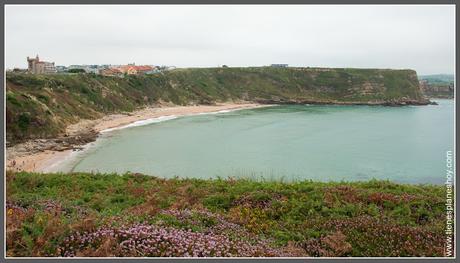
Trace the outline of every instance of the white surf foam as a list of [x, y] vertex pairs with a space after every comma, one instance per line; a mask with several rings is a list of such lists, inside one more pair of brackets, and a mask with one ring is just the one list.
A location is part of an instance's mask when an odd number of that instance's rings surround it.
[[83, 145], [79, 150], [75, 149], [70, 151], [64, 156], [58, 160], [51, 164], [45, 167], [41, 172], [71, 172], [72, 168], [74, 165], [73, 163], [81, 156], [87, 151], [91, 148], [95, 146], [96, 142], [97, 141]]
[[100, 133], [105, 133], [110, 132], [116, 130], [128, 128], [133, 127], [148, 125], [149, 124], [161, 122], [169, 120], [175, 119], [178, 117], [174, 115], [168, 115], [166, 116], [162, 116], [154, 118], [143, 120], [136, 121], [134, 122], [123, 126], [111, 128], [100, 131]]
[[236, 108], [236, 109], [220, 110], [221, 111], [208, 112], [204, 112], [196, 114], [190, 114], [193, 115], [209, 115], [222, 113], [226, 113], [235, 111], [245, 109], [243, 108]]

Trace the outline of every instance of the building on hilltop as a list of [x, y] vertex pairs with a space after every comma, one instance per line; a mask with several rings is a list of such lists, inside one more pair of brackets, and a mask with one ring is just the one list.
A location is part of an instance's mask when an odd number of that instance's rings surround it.
[[144, 72], [144, 74], [154, 74], [159, 73], [161, 72], [158, 66], [152, 66], [152, 69]]
[[122, 73], [124, 74], [131, 75], [135, 75], [146, 74], [152, 72], [154, 69], [154, 67], [146, 65], [144, 66], [137, 66], [133, 64], [129, 64], [127, 65], [121, 66], [114, 68], [116, 69]]
[[98, 65], [71, 65], [67, 68], [70, 69], [80, 69], [85, 71], [85, 73], [90, 73], [99, 74], [100, 68]]
[[134, 66], [130, 64], [127, 65], [118, 67], [117, 69], [124, 74], [130, 75], [134, 75], [138, 74], [136, 67], [137, 66]]
[[57, 71], [55, 65], [55, 63], [53, 62], [40, 61], [39, 57], [37, 54], [36, 58], [31, 58], [27, 57], [28, 65], [28, 72], [34, 74], [45, 74], [56, 73]]
[[138, 74], [144, 74], [152, 72], [155, 68], [155, 67], [150, 66], [146, 65], [144, 66], [136, 66], [136, 71], [137, 69]]
[[119, 77], [123, 76], [123, 72], [122, 72], [117, 68], [107, 68], [100, 70], [99, 73], [104, 76], [115, 76]]
[[118, 66], [112, 65], [113, 66], [108, 65], [104, 69], [102, 66], [99, 70], [99, 74], [106, 76], [115, 76], [122, 77], [125, 75], [136, 75], [153, 74], [161, 72], [157, 66], [143, 65], [138, 66], [133, 63], [132, 64], [124, 65], [116, 65]]
[[288, 64], [271, 64], [271, 67], [282, 68], [287, 68], [288, 66]]
[[66, 66], [58, 65], [57, 64], [56, 69], [57, 73], [62, 73], [67, 71], [67, 67]]

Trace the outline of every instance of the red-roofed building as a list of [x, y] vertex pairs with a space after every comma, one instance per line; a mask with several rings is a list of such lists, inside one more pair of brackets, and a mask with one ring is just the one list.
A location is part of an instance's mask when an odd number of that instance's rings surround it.
[[137, 70], [138, 74], [144, 74], [153, 70], [155, 68], [151, 66], [135, 66], [136, 70]]
[[100, 71], [100, 74], [108, 76], [121, 76], [125, 74], [130, 75], [136, 75], [147, 74], [156, 73], [157, 67], [147, 65], [137, 66], [132, 64], [128, 64], [128, 65], [113, 67], [106, 69]]
[[108, 68], [100, 70], [100, 74], [106, 76], [121, 76], [123, 75], [123, 71], [122, 73], [118, 68]]
[[153, 70], [154, 68], [151, 66], [141, 66], [131, 65], [127, 65], [125, 66], [121, 66], [117, 68], [120, 71], [124, 74], [132, 75], [145, 74], [145, 73]]

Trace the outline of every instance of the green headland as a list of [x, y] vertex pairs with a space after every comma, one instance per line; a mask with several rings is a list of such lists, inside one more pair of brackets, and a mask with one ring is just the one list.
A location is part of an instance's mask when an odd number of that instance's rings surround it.
[[430, 103], [421, 94], [416, 72], [412, 70], [325, 68], [285, 68], [255, 67], [253, 68], [206, 68], [178, 69], [153, 75], [138, 76], [132, 75], [122, 78], [88, 74], [68, 74], [40, 75], [8, 73], [6, 77], [6, 117], [7, 141], [11, 143], [37, 138], [52, 138], [63, 132], [68, 124], [74, 123], [81, 119], [92, 119], [101, 117], [108, 113], [129, 112], [143, 106], [165, 103], [180, 105], [211, 104], [230, 101], [246, 101], [262, 103], [295, 103], [392, 105], [421, 104]]

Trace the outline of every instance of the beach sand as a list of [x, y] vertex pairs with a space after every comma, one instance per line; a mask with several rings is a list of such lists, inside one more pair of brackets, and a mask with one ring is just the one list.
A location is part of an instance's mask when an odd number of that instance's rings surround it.
[[[193, 115], [203, 113], [217, 112], [227, 110], [236, 110], [262, 107], [270, 105], [265, 105], [250, 103], [224, 103], [226, 104], [210, 105], [162, 107], [148, 107], [140, 110], [125, 114], [112, 114], [96, 120], [83, 120], [66, 128], [66, 136], [75, 136], [82, 134], [91, 130], [99, 133], [106, 130], [125, 126], [137, 121], [141, 121], [166, 116], [180, 116]], [[19, 144], [6, 149], [6, 170], [37, 172], [50, 172], [54, 166], [70, 156], [74, 149], [59, 150], [49, 150], [37, 151], [36, 141], [30, 141], [28, 142]], [[41, 144], [43, 144], [43, 140], [40, 140]]]

